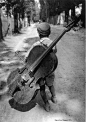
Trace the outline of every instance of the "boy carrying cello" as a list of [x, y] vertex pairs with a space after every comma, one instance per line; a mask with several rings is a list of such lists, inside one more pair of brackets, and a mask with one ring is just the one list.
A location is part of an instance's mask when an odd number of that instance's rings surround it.
[[[45, 85], [47, 85], [51, 94], [51, 100], [54, 104], [55, 103], [57, 102], [56, 98], [55, 89], [53, 84], [54, 82], [55, 75], [56, 74], [52, 73], [50, 75], [45, 78], [41, 78], [36, 82], [39, 84], [40, 88], [40, 93], [43, 100], [45, 104], [45, 109], [48, 113], [50, 110], [50, 105], [47, 98], [45, 90]], [[26, 63], [28, 60], [28, 56], [30, 52], [33, 48], [34, 46], [41, 45], [48, 47], [52, 42], [53, 41], [49, 39], [49, 36], [51, 32], [51, 29], [49, 24], [45, 22], [41, 23], [40, 23], [37, 28], [38, 33], [40, 38], [40, 41], [38, 41], [32, 45], [32, 46], [27, 53], [25, 61]], [[56, 53], [57, 51], [56, 46], [53, 48], [53, 52]]]

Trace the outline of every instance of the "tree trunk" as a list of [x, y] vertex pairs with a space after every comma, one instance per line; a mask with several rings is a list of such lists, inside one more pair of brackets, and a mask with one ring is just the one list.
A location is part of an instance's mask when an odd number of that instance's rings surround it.
[[75, 6], [74, 6], [71, 11], [71, 19], [74, 20], [75, 18]]
[[83, 22], [82, 26], [85, 27], [85, 3], [83, 3], [82, 6], [81, 19], [82, 23]]
[[69, 14], [69, 10], [66, 10], [65, 13], [65, 21], [68, 25], [68, 20]]
[[54, 18], [54, 25], [57, 25], [57, 21], [58, 15], [55, 15]]
[[18, 26], [18, 15], [16, 11], [14, 11], [14, 33], [19, 33]]
[[3, 39], [3, 35], [2, 30], [2, 25], [1, 14], [1, 7], [0, 9], [0, 43]]

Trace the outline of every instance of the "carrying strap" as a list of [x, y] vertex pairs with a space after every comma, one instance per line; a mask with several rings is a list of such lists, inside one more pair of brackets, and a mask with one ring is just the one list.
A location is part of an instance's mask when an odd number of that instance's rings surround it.
[[42, 42], [40, 40], [41, 45], [46, 49], [48, 48], [48, 46]]
[[[49, 47], [41, 41], [40, 40], [41, 45], [46, 49]], [[53, 52], [53, 49], [50, 51]]]

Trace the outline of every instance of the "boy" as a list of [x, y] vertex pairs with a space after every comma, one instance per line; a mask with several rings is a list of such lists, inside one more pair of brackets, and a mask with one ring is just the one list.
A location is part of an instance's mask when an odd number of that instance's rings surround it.
[[[53, 103], [54, 103], [58, 102], [56, 100], [55, 90], [53, 84], [55, 75], [54, 77], [54, 73], [51, 74], [44, 79], [42, 78], [39, 79], [37, 83], [39, 84], [40, 88], [40, 93], [43, 100], [45, 104], [45, 108], [47, 112], [48, 111], [49, 113], [50, 109], [50, 106], [46, 96], [45, 89], [45, 85], [47, 85], [49, 89], [52, 96], [51, 99]], [[29, 51], [27, 53], [26, 60], [25, 60], [27, 63], [27, 58], [29, 54], [29, 53], [33, 48], [34, 46], [39, 45], [47, 46], [48, 47], [52, 42], [49, 38], [50, 32], [51, 34], [51, 29], [49, 24], [45, 22], [41, 23], [40, 23], [37, 28], [37, 29], [40, 39], [41, 40], [33, 44]], [[53, 48], [54, 53], [58, 52], [57, 51], [56, 47]]]

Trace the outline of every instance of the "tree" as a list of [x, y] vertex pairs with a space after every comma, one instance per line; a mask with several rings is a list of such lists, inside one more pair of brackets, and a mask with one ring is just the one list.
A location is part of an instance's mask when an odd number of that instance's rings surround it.
[[[6, 4], [7, 10], [7, 16], [10, 15], [10, 10], [12, 9], [12, 12], [14, 16], [14, 33], [18, 33], [19, 32], [18, 29], [18, 14], [19, 12], [18, 11], [20, 0], [16, 1], [18, 0], [7, 0]], [[12, 16], [10, 16], [10, 17], [11, 17]]]
[[82, 4], [83, 8], [82, 6], [82, 20], [84, 24], [85, 22], [85, 17], [84, 19], [85, 15], [85, 0], [52, 0], [54, 1], [50, 0], [40, 0], [41, 8], [41, 13], [40, 11], [41, 20], [43, 18], [47, 18], [45, 19], [46, 21], [48, 17], [50, 20], [50, 17], [53, 17], [60, 14], [61, 12], [65, 11], [65, 20], [68, 24], [69, 11], [71, 8], [72, 12], [72, 19], [76, 18], [75, 17], [75, 6], [78, 6], [76, 5]]
[[85, 1], [83, 0], [82, 4], [82, 8], [81, 17], [81, 21], [83, 22], [82, 26], [85, 27]]
[[39, 21], [40, 17], [39, 14], [40, 16], [40, 10], [39, 5], [37, 1], [35, 1], [35, 8], [34, 6], [35, 9], [33, 15], [33, 21], [35, 22]]
[[46, 15], [45, 8], [46, 10], [45, 5], [45, 4], [44, 0], [39, 0], [41, 6], [40, 13], [40, 19], [43, 21], [47, 20], [46, 19]]
[[27, 14], [28, 18], [32, 19], [31, 20], [32, 22], [33, 18], [33, 17], [35, 13], [35, 4], [34, 0], [26, 0], [25, 3], [25, 13]]
[[0, 6], [0, 43], [3, 39], [3, 35], [2, 30], [2, 26], [1, 13], [1, 4]]
[[21, 16], [23, 20], [25, 13], [29, 12], [27, 11], [31, 11], [30, 5], [32, 1], [33, 2], [35, 1], [33, 0], [7, 0], [7, 11], [9, 14], [9, 10], [12, 8], [13, 13], [14, 17], [14, 33], [19, 33], [18, 24], [18, 20], [20, 19], [20, 15]]
[[[41, 14], [41, 19], [42, 19], [46, 18], [44, 19], [49, 22], [50, 18], [53, 17], [54, 18], [55, 16], [59, 14], [59, 8], [58, 10], [59, 6], [59, 0], [52, 0], [54, 1], [48, 0], [40, 0], [41, 7], [40, 16]], [[53, 21], [53, 23], [54, 23], [54, 22]], [[53, 19], [53, 20], [54, 20], [54, 19]]]

